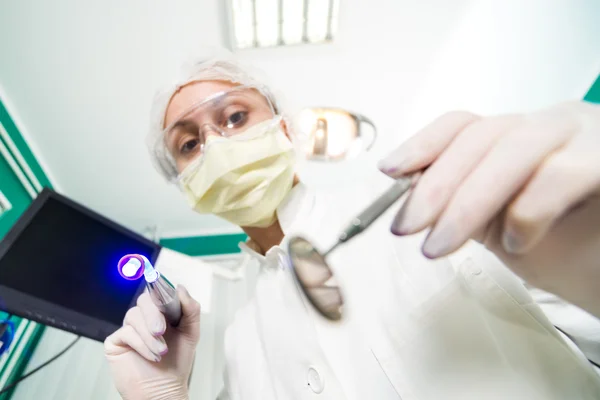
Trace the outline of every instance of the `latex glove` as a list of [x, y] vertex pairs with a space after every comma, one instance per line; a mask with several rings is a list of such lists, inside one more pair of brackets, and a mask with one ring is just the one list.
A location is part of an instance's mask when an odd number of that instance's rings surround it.
[[530, 114], [483, 117], [464, 112], [453, 112], [440, 117], [406, 142], [380, 163], [380, 169], [392, 177], [399, 177], [428, 167], [393, 222], [392, 231], [399, 235], [411, 234], [432, 227], [423, 246], [423, 254], [432, 258], [444, 256], [458, 249], [470, 238], [478, 240], [503, 260], [508, 267], [533, 285], [554, 293], [600, 317], [600, 168], [600, 106], [582, 102], [570, 102]]
[[200, 307], [183, 286], [178, 286], [177, 290], [182, 310], [182, 319], [176, 328], [168, 326], [163, 315], [154, 304], [146, 291], [138, 298], [137, 306], [130, 309], [127, 313], [122, 327], [105, 340], [105, 353], [116, 386], [124, 400], [155, 400], [166, 399], [173, 400], [188, 399], [188, 382], [195, 356], [195, 350], [200, 336]]

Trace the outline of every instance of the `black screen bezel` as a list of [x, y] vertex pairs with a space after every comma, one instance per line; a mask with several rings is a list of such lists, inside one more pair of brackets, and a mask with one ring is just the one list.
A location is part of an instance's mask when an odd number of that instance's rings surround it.
[[[0, 310], [40, 323], [51, 326], [95, 340], [102, 341], [120, 327], [111, 322], [83, 314], [62, 306], [16, 290], [0, 284]], [[132, 231], [49, 188], [44, 188], [15, 223], [0, 242], [0, 260], [1, 260], [21, 234], [31, 223], [37, 214], [49, 199], [56, 200], [124, 235], [139, 241], [153, 249], [150, 260], [154, 265], [157, 259], [162, 247], [158, 244]], [[134, 305], [144, 288], [144, 282], [140, 281], [140, 286], [130, 303], [130, 307]]]

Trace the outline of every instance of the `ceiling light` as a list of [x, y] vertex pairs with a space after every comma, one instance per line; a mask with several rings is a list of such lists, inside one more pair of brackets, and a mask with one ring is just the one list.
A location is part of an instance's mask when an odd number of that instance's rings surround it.
[[329, 42], [333, 40], [337, 27], [339, 0], [228, 0], [229, 7], [230, 25], [232, 29], [232, 46], [237, 49], [291, 45], [296, 44]]

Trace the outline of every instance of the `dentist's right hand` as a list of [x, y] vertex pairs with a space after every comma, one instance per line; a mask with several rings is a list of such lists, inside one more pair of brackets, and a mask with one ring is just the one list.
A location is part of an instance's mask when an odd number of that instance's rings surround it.
[[200, 335], [200, 304], [194, 300], [183, 286], [178, 286], [177, 290], [182, 310], [182, 318], [178, 326], [174, 328], [167, 324], [163, 315], [153, 303], [146, 291], [139, 298], [136, 306], [129, 310], [125, 317], [123, 326], [104, 341], [105, 352], [116, 387], [124, 400], [144, 400], [149, 399], [188, 400], [188, 382], [195, 356], [195, 351]]

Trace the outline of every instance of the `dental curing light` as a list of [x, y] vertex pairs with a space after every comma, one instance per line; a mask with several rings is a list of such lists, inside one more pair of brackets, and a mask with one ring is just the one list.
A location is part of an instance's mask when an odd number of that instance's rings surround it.
[[153, 302], [165, 316], [168, 322], [173, 326], [177, 326], [180, 321], [182, 312], [179, 298], [175, 288], [169, 281], [154, 268], [149, 260], [144, 256], [137, 254], [129, 254], [121, 258], [118, 263], [118, 270], [121, 276], [128, 280], [136, 280], [144, 276], [148, 292]]

